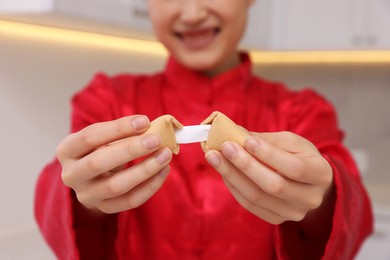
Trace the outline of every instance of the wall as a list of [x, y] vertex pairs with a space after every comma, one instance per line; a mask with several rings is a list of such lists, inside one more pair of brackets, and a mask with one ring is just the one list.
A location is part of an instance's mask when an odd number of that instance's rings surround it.
[[[111, 74], [126, 71], [141, 72], [153, 72], [164, 66], [164, 58], [133, 53], [124, 53], [109, 49], [86, 47], [22, 38], [0, 34], [0, 117], [1, 121], [0, 136], [1, 149], [0, 164], [3, 168], [0, 172], [0, 259], [54, 259], [39, 235], [33, 219], [33, 206], [34, 186], [40, 170], [53, 157], [56, 144], [68, 133], [69, 101], [72, 94], [86, 84], [96, 71], [104, 71]], [[375, 200], [385, 203], [388, 197], [383, 196], [390, 187], [390, 176], [387, 172], [387, 158], [390, 153], [390, 104], [388, 100], [390, 96], [390, 79], [389, 66], [255, 66], [256, 73], [270, 79], [283, 80], [294, 89], [304, 86], [313, 86], [334, 102], [339, 113], [341, 126], [347, 131], [346, 144], [350, 147], [360, 151], [364, 158], [368, 158], [364, 178]]]
[[38, 233], [33, 218], [33, 204], [34, 188], [37, 177], [42, 167], [53, 158], [56, 145], [68, 133], [69, 125], [69, 100], [72, 94], [86, 84], [96, 71], [104, 71], [111, 74], [125, 71], [146, 72], [152, 72], [164, 66], [165, 60], [161, 57], [121, 52], [108, 49], [66, 45], [59, 43], [22, 38], [6, 35], [0, 33], [0, 140], [1, 145], [0, 154], [0, 203], [1, 207], [0, 222], [0, 259], [51, 259], [52, 257]]

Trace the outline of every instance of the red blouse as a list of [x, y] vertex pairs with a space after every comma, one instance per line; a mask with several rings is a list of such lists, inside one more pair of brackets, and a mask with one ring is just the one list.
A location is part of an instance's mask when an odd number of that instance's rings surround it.
[[269, 224], [248, 212], [238, 204], [225, 186], [220, 176], [205, 160], [199, 144], [181, 145], [180, 153], [171, 161], [171, 172], [160, 191], [140, 207], [99, 219], [91, 218], [78, 203], [72, 191], [63, 185], [60, 177], [61, 167], [57, 160], [47, 165], [42, 172], [37, 184], [35, 203], [36, 219], [49, 245], [60, 259], [259, 259], [303, 259], [305, 255], [323, 255], [321, 259], [352, 259], [364, 239], [372, 231], [372, 218], [370, 204], [353, 161], [342, 143], [343, 134], [338, 127], [333, 107], [323, 98], [311, 90], [292, 92], [282, 84], [265, 81], [251, 74], [251, 62], [246, 54], [242, 54], [242, 65], [214, 78], [209, 78], [199, 73], [188, 70], [170, 58], [164, 72], [153, 75], [120, 75], [111, 78], [99, 73], [87, 87], [73, 97], [72, 131], [77, 131], [93, 123], [110, 120], [133, 114], [146, 114], [151, 120], [163, 114], [171, 114], [185, 125], [198, 124], [216, 110], [221, 111], [238, 124], [251, 131], [270, 132], [285, 130], [299, 134], [314, 143], [333, 168], [336, 194], [333, 222], [329, 236], [321, 240], [307, 242], [303, 233], [288, 222], [277, 226]]

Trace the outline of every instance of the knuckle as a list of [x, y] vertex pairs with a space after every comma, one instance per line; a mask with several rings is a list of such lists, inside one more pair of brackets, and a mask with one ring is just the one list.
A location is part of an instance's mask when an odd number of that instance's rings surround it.
[[68, 154], [68, 150], [67, 147], [69, 146], [69, 142], [71, 141], [75, 134], [73, 133], [63, 139], [57, 146], [55, 150], [55, 153], [56, 157], [60, 160], [58, 161], [62, 162], [70, 156], [66, 155]]
[[62, 181], [66, 186], [71, 187], [72, 185], [71, 186], [71, 181], [67, 174], [61, 173], [61, 177]]
[[115, 131], [121, 136], [123, 136], [129, 133], [129, 131], [131, 128], [129, 124], [129, 120], [118, 119], [116, 122], [115, 127]]
[[302, 210], [291, 210], [289, 215], [288, 218], [290, 220], [298, 222], [302, 220], [303, 220], [306, 215], [306, 212]]
[[56, 156], [61, 163], [64, 160], [65, 156], [66, 153], [64, 148], [61, 142], [56, 148], [55, 152]]
[[244, 209], [246, 209], [246, 210], [251, 212], [254, 207], [252, 203], [250, 201], [243, 199], [244, 200], [240, 200], [239, 202]]
[[104, 202], [100, 203], [97, 207], [97, 209], [106, 214], [112, 214], [117, 212], [111, 205], [110, 203], [105, 203]]
[[93, 124], [95, 125], [90, 125], [85, 128], [78, 133], [79, 135], [80, 141], [84, 146], [88, 147], [95, 148], [96, 144], [95, 138], [96, 140], [97, 130], [98, 124]]
[[106, 180], [105, 187], [107, 194], [110, 197], [116, 197], [123, 194], [125, 191], [123, 183], [119, 181], [115, 178], [111, 177]]
[[100, 211], [106, 214], [112, 214], [117, 213], [117, 211], [111, 208], [107, 208], [106, 210], [99, 209]]
[[287, 220], [280, 217], [272, 217], [274, 218], [270, 218], [270, 219], [266, 221], [274, 225], [279, 225], [285, 222]]
[[92, 195], [89, 191], [89, 189], [86, 185], [85, 187], [76, 189], [73, 189], [77, 200], [79, 203], [85, 207], [90, 209], [95, 208], [96, 203], [97, 205], [98, 200], [92, 196]]
[[259, 216], [261, 218], [271, 224], [276, 225], [282, 224], [283, 222], [287, 221], [287, 219], [283, 217], [278, 214], [265, 211], [267, 212], [261, 212]]
[[248, 193], [247, 198], [250, 202], [256, 205], [260, 204], [262, 202], [263, 196], [260, 196], [262, 195], [258, 193], [260, 192], [252, 191]]
[[128, 158], [133, 158], [137, 157], [137, 153], [140, 153], [141, 151], [140, 147], [137, 148], [134, 141], [130, 139], [126, 139], [125, 143], [126, 147], [126, 153], [127, 151]]
[[331, 173], [327, 174], [323, 174], [323, 182], [321, 182], [326, 184], [326, 186], [327, 186], [331, 184], [332, 184], [333, 180], [333, 170]]
[[73, 181], [73, 179], [70, 173], [69, 173], [63, 169], [61, 173], [61, 179], [63, 183], [67, 186], [72, 188], [74, 184]]
[[323, 199], [319, 196], [312, 196], [308, 199], [310, 200], [307, 202], [309, 210], [310, 209], [315, 209], [319, 207], [322, 203]]
[[228, 171], [224, 169], [221, 170], [221, 169], [218, 171], [222, 178], [229, 183], [231, 183], [233, 178], [231, 177], [233, 177], [230, 171]]
[[89, 169], [89, 171], [96, 173], [101, 173], [103, 169], [102, 160], [99, 159], [98, 156], [90, 156], [86, 158], [85, 159], [85, 164], [87, 169]]
[[285, 182], [282, 178], [283, 177], [277, 176], [277, 178], [274, 178], [268, 186], [267, 188], [266, 186], [266, 192], [274, 196], [279, 197], [284, 192], [286, 183]]
[[161, 186], [160, 183], [152, 182], [148, 185], [148, 189], [151, 194], [153, 194], [157, 192]]
[[290, 139], [292, 143], [295, 143], [302, 140], [302, 138], [298, 135], [292, 132], [288, 131], [284, 131], [283, 133], [287, 139], [288, 137], [289, 141]]
[[161, 187], [163, 183], [163, 179], [158, 177], [159, 176], [154, 176], [154, 178], [148, 183], [147, 188], [149, 192], [150, 195], [152, 195], [156, 193]]
[[321, 183], [325, 183], [323, 184], [327, 185], [331, 183], [332, 183], [333, 179], [333, 170], [329, 163], [326, 159], [322, 157], [322, 159], [321, 157], [324, 166], [323, 167], [323, 171], [321, 175]]
[[134, 209], [140, 206], [144, 203], [144, 200], [138, 199], [140, 198], [136, 199], [135, 197], [131, 196], [126, 200], [126, 209], [131, 210], [129, 209]]
[[251, 163], [251, 158], [248, 156], [243, 156], [241, 160], [240, 167], [241, 170], [245, 172], [249, 170], [250, 169], [252, 164]]
[[294, 138], [296, 138], [296, 135], [293, 133], [289, 131], [281, 131], [279, 134], [286, 140], [290, 139], [291, 140]]
[[271, 162], [275, 161], [274, 159], [275, 154], [274, 153], [270, 148], [269, 145], [267, 149], [264, 149], [263, 147], [261, 155], [261, 160], [267, 163], [267, 162]]
[[290, 168], [293, 179], [297, 180], [301, 180], [304, 178], [305, 174], [305, 163], [302, 158], [296, 157], [291, 161]]
[[83, 205], [88, 205], [89, 200], [89, 196], [85, 193], [81, 192], [76, 192], [76, 197], [79, 202]]
[[103, 206], [99, 206], [99, 207], [96, 208], [102, 212], [102, 213], [107, 214], [114, 213], [110, 211], [110, 210]]

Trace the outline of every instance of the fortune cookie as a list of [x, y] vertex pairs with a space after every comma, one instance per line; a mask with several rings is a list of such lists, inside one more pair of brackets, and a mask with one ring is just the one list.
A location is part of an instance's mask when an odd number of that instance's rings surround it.
[[244, 146], [245, 142], [249, 135], [248, 131], [243, 128], [235, 123], [228, 117], [221, 112], [215, 111], [209, 117], [204, 120], [201, 124], [211, 124], [211, 126], [207, 141], [201, 143], [201, 146], [204, 152], [205, 152], [211, 149], [220, 150], [222, 144], [227, 141], [232, 141], [238, 143], [239, 145]]
[[161, 139], [162, 145], [167, 147], [173, 152], [171, 153], [178, 154], [179, 152], [179, 146], [176, 142], [175, 133], [175, 128], [182, 128], [183, 126], [179, 121], [172, 116], [170, 115], [164, 115], [157, 118], [151, 122], [150, 126], [146, 132], [145, 133], [151, 134], [155, 134], [159, 135]]

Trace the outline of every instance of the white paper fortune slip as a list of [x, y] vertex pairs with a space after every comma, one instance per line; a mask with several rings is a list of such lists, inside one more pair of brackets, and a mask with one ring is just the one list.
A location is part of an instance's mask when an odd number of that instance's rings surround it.
[[185, 126], [181, 129], [179, 129], [175, 130], [176, 143], [179, 144], [184, 144], [200, 142], [206, 141], [208, 137], [209, 131], [211, 127], [211, 125], [194, 125], [190, 126]]

